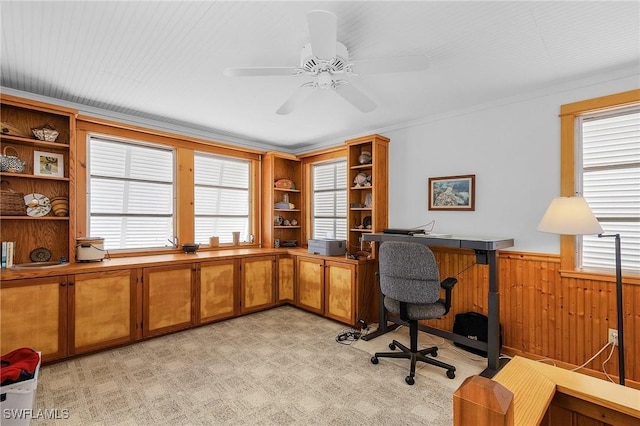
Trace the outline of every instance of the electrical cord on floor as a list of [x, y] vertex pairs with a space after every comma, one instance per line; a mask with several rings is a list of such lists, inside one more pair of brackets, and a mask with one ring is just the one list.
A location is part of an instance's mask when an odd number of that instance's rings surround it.
[[362, 337], [367, 335], [369, 331], [368, 327], [359, 331], [353, 328], [349, 329], [345, 329], [339, 334], [335, 338], [336, 342], [345, 345], [351, 345]]

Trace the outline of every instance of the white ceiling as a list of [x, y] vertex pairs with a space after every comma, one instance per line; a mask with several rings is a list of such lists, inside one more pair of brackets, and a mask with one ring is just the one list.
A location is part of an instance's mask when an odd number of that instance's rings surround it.
[[[545, 2], [425, 1], [270, 2], [218, 1], [102, 2], [90, 1], [1, 1], [1, 87], [50, 97], [116, 114], [125, 114], [140, 120], [155, 120], [174, 126], [247, 140], [251, 144], [271, 146], [284, 150], [298, 151], [327, 141], [356, 136], [453, 111], [559, 85], [592, 75], [640, 67], [640, 1], [549, 1]], [[427, 55], [432, 63], [427, 71], [352, 77], [350, 81], [379, 105], [372, 113], [362, 113], [331, 91], [317, 91], [289, 116], [275, 115], [277, 109], [307, 77], [225, 77], [222, 71], [227, 67], [298, 67], [301, 46], [309, 42], [306, 12], [317, 9], [333, 11], [338, 17], [338, 40], [348, 47], [351, 61], [410, 55]]]

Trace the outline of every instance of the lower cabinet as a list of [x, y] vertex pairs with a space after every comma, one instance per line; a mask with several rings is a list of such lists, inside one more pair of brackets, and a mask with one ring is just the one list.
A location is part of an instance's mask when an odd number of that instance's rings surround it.
[[194, 316], [192, 299], [194, 283], [193, 272], [194, 266], [190, 264], [143, 268], [143, 337], [148, 337], [190, 327], [194, 324]]
[[279, 255], [277, 259], [277, 301], [280, 303], [295, 303], [295, 258], [291, 255]]
[[324, 262], [321, 258], [313, 257], [298, 256], [297, 261], [297, 306], [306, 310], [324, 315]]
[[197, 268], [196, 293], [198, 296], [198, 311], [196, 322], [200, 324], [222, 319], [233, 317], [236, 313], [236, 262], [233, 258], [229, 260], [224, 260], [205, 262], [199, 264]]
[[50, 361], [66, 357], [67, 315], [67, 276], [54, 276], [53, 277], [29, 279], [1, 283], [0, 294], [0, 352], [4, 354], [18, 348], [28, 347], [41, 352], [43, 361]]
[[372, 319], [376, 318], [375, 313], [377, 309], [377, 285], [375, 281], [375, 261], [351, 262], [324, 259], [319, 257], [298, 256], [297, 263], [297, 306], [301, 308], [353, 326], [361, 319], [368, 322]]
[[136, 279], [135, 270], [121, 270], [105, 272], [71, 275], [68, 285], [69, 315], [69, 354], [77, 354], [130, 342], [135, 339], [136, 327]]
[[276, 260], [276, 256], [259, 256], [255, 257], [241, 258], [241, 312], [245, 313], [265, 309], [275, 305], [275, 283]]
[[325, 316], [343, 322], [350, 324], [355, 324], [356, 320], [356, 312], [357, 282], [356, 265], [352, 264], [348, 264], [331, 261], [325, 261]]

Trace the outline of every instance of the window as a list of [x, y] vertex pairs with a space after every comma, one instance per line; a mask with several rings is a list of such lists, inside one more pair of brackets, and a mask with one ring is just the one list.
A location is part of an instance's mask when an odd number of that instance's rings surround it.
[[313, 194], [313, 211], [312, 226], [313, 230], [312, 234], [313, 238], [329, 238], [346, 239], [347, 235], [347, 177], [346, 160], [334, 161], [334, 162], [314, 164], [312, 168]]
[[89, 183], [88, 188], [89, 232], [88, 236], [104, 238], [105, 249], [125, 249], [166, 247], [174, 236], [174, 150], [152, 145], [108, 139], [100, 137], [89, 137]]
[[208, 243], [210, 236], [218, 236], [221, 243], [232, 243], [232, 232], [240, 231], [240, 241], [246, 241], [250, 231], [250, 161], [214, 155], [196, 151], [194, 160], [195, 192], [195, 241], [199, 243]]
[[[634, 107], [620, 110], [597, 113], [583, 116], [579, 121], [579, 130], [576, 169], [578, 173], [577, 180], [581, 185], [582, 194], [589, 204], [604, 230], [605, 234], [621, 234], [621, 260], [623, 269], [630, 271], [640, 271], [640, 108]], [[586, 269], [612, 269], [615, 264], [615, 254], [613, 246], [613, 239], [589, 235], [582, 237], [582, 241], [578, 240], [578, 256], [579, 266]]]

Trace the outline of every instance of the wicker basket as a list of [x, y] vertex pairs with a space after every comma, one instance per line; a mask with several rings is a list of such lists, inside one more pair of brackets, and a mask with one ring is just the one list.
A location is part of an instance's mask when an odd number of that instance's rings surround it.
[[[0, 189], [0, 216], [21, 216], [26, 215], [26, 207], [23, 193], [13, 191], [13, 190], [9, 188], [7, 189]], [[2, 184], [9, 183], [5, 181], [1, 181]]]

